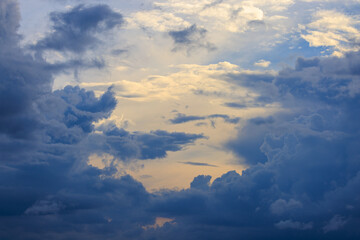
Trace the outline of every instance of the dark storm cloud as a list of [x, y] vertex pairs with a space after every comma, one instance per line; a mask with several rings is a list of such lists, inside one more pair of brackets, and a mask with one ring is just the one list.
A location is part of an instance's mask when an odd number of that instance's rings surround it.
[[[359, 86], [360, 52], [348, 53], [342, 58], [297, 59], [296, 68], [286, 68], [275, 76], [267, 74], [234, 74], [223, 76], [228, 80], [249, 88], [257, 93], [268, 102], [277, 102], [286, 110], [268, 117], [250, 119], [233, 140], [229, 141], [226, 147], [250, 166], [241, 175], [232, 170], [210, 183], [211, 176], [203, 175], [195, 177], [188, 190], [164, 190], [149, 194], [141, 184], [130, 176], [113, 177], [117, 170], [115, 161], [102, 170], [86, 164], [89, 154], [106, 152], [118, 156], [119, 160], [136, 158], [151, 159], [165, 156], [167, 151], [176, 151], [204, 136], [195, 134], [173, 133], [158, 130], [148, 133], [130, 132], [106, 123], [95, 131], [92, 121], [108, 118], [117, 103], [111, 88], [98, 98], [91, 92], [75, 86], [52, 92], [53, 73], [42, 58], [34, 59], [18, 48], [16, 31], [19, 17], [15, 1], [0, 1], [0, 30], [3, 42], [0, 46], [0, 127], [0, 239], [182, 239], [196, 240], [235, 239], [341, 239], [350, 240], [359, 238], [360, 208], [360, 149], [360, 91]], [[169, 223], [157, 228], [142, 228], [154, 224], [156, 217], [174, 218], [174, 224]], [[224, 115], [210, 115], [214, 118]]]
[[182, 49], [186, 49], [189, 55], [193, 50], [194, 50], [198, 48], [204, 48], [210, 51], [215, 50], [216, 48], [213, 44], [207, 41], [206, 40], [206, 36], [207, 30], [203, 28], [199, 28], [195, 23], [191, 26], [177, 31], [171, 31], [169, 32], [169, 36], [173, 39], [175, 46], [174, 50], [172, 51], [177, 51]]
[[[50, 19], [52, 23], [52, 31], [46, 35], [35, 44], [30, 46], [30, 49], [34, 50], [36, 54], [41, 56], [46, 50], [55, 50], [63, 53], [66, 60], [62, 62], [47, 63], [47, 67], [49, 71], [67, 73], [73, 70], [75, 78], [78, 78], [78, 74], [80, 70], [84, 70], [92, 68], [103, 68], [107, 65], [98, 52], [98, 58], [90, 59], [84, 56], [85, 52], [90, 49], [95, 50], [101, 43], [103, 36], [110, 34], [110, 30], [114, 29], [123, 25], [124, 21], [122, 15], [114, 11], [107, 5], [100, 4], [87, 6], [83, 5], [78, 5], [66, 12], [51, 12]], [[72, 55], [66, 53], [72, 53]]]
[[208, 190], [210, 186], [210, 181], [212, 177], [208, 175], [200, 175], [196, 177], [195, 177], [193, 181], [191, 182], [190, 187], [192, 189]]
[[[106, 150], [118, 155], [119, 160], [149, 159], [165, 157], [168, 151], [176, 151], [202, 137], [202, 135], [181, 133], [171, 133], [159, 130], [148, 133], [130, 132], [124, 130], [104, 127], [96, 133], [93, 122], [108, 118], [117, 104], [111, 87], [98, 98], [92, 91], [87, 91], [75, 86], [69, 86], [53, 92], [52, 88], [54, 75], [67, 67], [48, 63], [39, 55], [35, 58], [27, 54], [19, 47], [17, 31], [19, 20], [18, 6], [16, 1], [0, 1], [0, 8], [0, 91], [0, 239], [77, 239], [84, 238], [88, 239], [113, 238], [132, 239], [144, 232], [143, 226], [151, 224], [156, 216], [145, 212], [152, 197], [141, 184], [128, 175], [117, 178], [113, 176], [117, 171], [114, 162], [102, 170], [88, 165], [87, 160], [92, 153], [102, 153]], [[54, 13], [52, 17], [54, 24], [54, 34], [44, 39], [45, 47], [74, 51], [65, 41], [63, 46], [54, 44], [68, 39], [71, 34], [83, 33], [91, 40], [91, 33], [109, 29], [123, 22], [121, 18], [108, 7], [101, 5], [87, 8], [79, 6], [66, 13]], [[90, 63], [102, 68], [102, 62]], [[81, 62], [68, 62], [81, 67]], [[90, 42], [85, 42], [85, 47], [89, 47]]]
[[100, 146], [99, 151], [111, 153], [113, 155], [125, 160], [136, 158], [142, 160], [149, 159], [162, 158], [166, 157], [168, 151], [179, 151], [185, 146], [192, 143], [198, 139], [204, 138], [203, 134], [188, 134], [180, 132], [175, 132], [171, 133], [159, 130], [147, 133], [137, 132], [132, 133], [114, 126], [105, 127], [104, 136], [94, 135], [90, 137], [91, 144], [95, 147], [92, 149], [96, 149], [95, 145]]
[[39, 50], [45, 50], [50, 49], [58, 51], [68, 51], [78, 53], [82, 53], [98, 44], [99, 40], [96, 34], [104, 34], [109, 30], [122, 25], [124, 22], [122, 15], [114, 11], [108, 5], [97, 5], [91, 6], [79, 5], [66, 12], [54, 12], [50, 14], [50, 19], [53, 24], [53, 32], [41, 40], [32, 48]]
[[170, 119], [170, 122], [173, 124], [179, 124], [188, 122], [193, 121], [203, 120], [207, 119], [220, 118], [224, 120], [225, 122], [233, 124], [237, 124], [240, 120], [240, 118], [238, 117], [232, 118], [227, 115], [223, 114], [214, 114], [206, 116], [184, 115], [186, 114], [184, 114], [178, 113], [176, 117], [174, 119]]
[[183, 191], [163, 192], [154, 203], [153, 208], [165, 216], [175, 218], [178, 224], [162, 229], [158, 229], [156, 235], [160, 239], [240, 239], [358, 239], [360, 232], [357, 227], [360, 221], [360, 196], [358, 190], [360, 186], [360, 164], [359, 160], [360, 128], [358, 122], [360, 114], [360, 89], [358, 84], [360, 77], [357, 70], [359, 53], [347, 53], [343, 58], [330, 57], [315, 59], [298, 58], [295, 68], [287, 68], [279, 72], [278, 76], [261, 75], [253, 77], [249, 75], [233, 75], [228, 79], [259, 93], [270, 101], [280, 103], [287, 111], [274, 114], [269, 117], [249, 119], [244, 127], [239, 132], [237, 138], [230, 141], [226, 146], [250, 166], [241, 175], [232, 170], [210, 183], [210, 176], [198, 176], [191, 184], [191, 188]]
[[[192, 224], [205, 223], [218, 226], [218, 234], [230, 234], [229, 239], [236, 239], [236, 236], [246, 236], [250, 239], [333, 239], [341, 238], [352, 239], [359, 237], [360, 233], [355, 226], [359, 223], [360, 214], [359, 188], [360, 163], [357, 159], [360, 153], [357, 147], [360, 141], [358, 119], [360, 111], [359, 106], [360, 92], [358, 87], [359, 75], [357, 69], [359, 53], [349, 53], [343, 58], [299, 59], [295, 69], [284, 69], [270, 83], [267, 76], [263, 81], [258, 75], [254, 78], [260, 87], [248, 83], [250, 76], [237, 76], [232, 79], [244, 86], [250, 87], [275, 102], [280, 102], [289, 112], [276, 114], [271, 117], [250, 119], [247, 124], [239, 133], [237, 139], [230, 141], [227, 146], [251, 166], [240, 175], [231, 172], [214, 181], [209, 190], [202, 193], [189, 190], [178, 194], [177, 199], [187, 199], [178, 202], [173, 199], [160, 203], [164, 209], [184, 208], [183, 204], [190, 199], [204, 204], [190, 214], [185, 216], [175, 211], [172, 215]], [[218, 239], [210, 234], [203, 234], [210, 229], [204, 227], [201, 232], [196, 233], [199, 239]], [[267, 91], [261, 84], [272, 85]], [[251, 232], [251, 228], [257, 229], [258, 233]], [[196, 228], [187, 227], [190, 232]], [[267, 233], [263, 236], [260, 232]]]

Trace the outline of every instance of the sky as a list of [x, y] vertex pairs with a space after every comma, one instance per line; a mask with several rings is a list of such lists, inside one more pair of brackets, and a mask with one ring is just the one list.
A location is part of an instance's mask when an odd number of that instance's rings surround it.
[[360, 0], [248, 0], [132, 0], [0, 0], [0, 240], [75, 239], [203, 240], [231, 239], [341, 239], [360, 239], [360, 20]]

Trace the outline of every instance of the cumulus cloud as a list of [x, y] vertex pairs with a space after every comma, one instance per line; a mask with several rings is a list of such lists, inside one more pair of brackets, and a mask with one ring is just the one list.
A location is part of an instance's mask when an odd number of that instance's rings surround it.
[[[207, 75], [210, 68], [217, 70], [212, 76], [253, 91], [259, 103], [278, 103], [284, 111], [267, 116], [249, 118], [239, 130], [237, 135], [225, 144], [225, 149], [231, 151], [250, 167], [240, 174], [232, 170], [210, 183], [211, 176], [203, 175], [195, 177], [189, 188], [182, 190], [161, 190], [155, 193], [148, 193], [142, 184], [129, 175], [113, 177], [117, 169], [110, 163], [101, 169], [88, 165], [88, 157], [93, 154], [108, 153], [122, 161], [150, 159], [164, 157], [170, 151], [179, 151], [204, 135], [157, 130], [150, 132], [133, 132], [111, 125], [103, 125], [96, 128], [93, 123], [109, 117], [117, 103], [111, 88], [98, 97], [91, 91], [69, 86], [53, 92], [52, 85], [54, 74], [44, 59], [26, 55], [13, 40], [17, 38], [18, 14], [15, 1], [1, 1], [0, 5], [1, 21], [9, 21], [9, 25], [0, 25], [0, 32], [5, 40], [0, 46], [0, 98], [0, 151], [1, 155], [0, 194], [0, 236], [4, 239], [221, 239], [357, 239], [360, 234], [358, 227], [360, 207], [359, 196], [360, 177], [359, 148], [360, 141], [358, 120], [360, 116], [359, 52], [347, 52], [343, 57], [299, 58], [294, 68], [288, 67], [276, 73], [234, 71], [234, 66], [228, 63], [217, 64], [205, 67], [193, 65], [183, 67]], [[228, 101], [230, 107], [240, 107], [236, 101]], [[282, 1], [286, 6], [293, 1]]]
[[317, 47], [323, 46], [326, 47], [333, 47], [333, 54], [339, 56], [346, 52], [359, 50], [360, 37], [360, 33], [357, 27], [359, 23], [355, 16], [349, 16], [337, 11], [333, 10], [322, 10], [315, 13], [313, 22], [312, 22], [306, 26], [306, 33], [301, 35], [308, 43], [309, 41], [310, 46]]
[[45, 50], [50, 49], [58, 51], [68, 51], [78, 53], [84, 52], [90, 48], [92, 48], [99, 43], [99, 39], [97, 38], [96, 34], [104, 33], [116, 27], [125, 24], [121, 14], [114, 11], [107, 5], [96, 5], [92, 6], [78, 5], [66, 12], [54, 12], [50, 14], [50, 19], [53, 24], [52, 31], [49, 35], [37, 42], [33, 48], [40, 50]]
[[210, 184], [211, 176], [206, 175], [200, 175], [196, 177], [195, 177], [193, 181], [191, 182], [190, 187], [192, 189], [197, 189], [208, 190], [210, 186]]
[[271, 212], [275, 214], [280, 215], [288, 211], [291, 211], [292, 209], [301, 208], [302, 206], [301, 202], [291, 199], [288, 201], [287, 201], [283, 199], [279, 199], [270, 205], [270, 208]]
[[[1, 33], [0, 82], [0, 152], [1, 156], [0, 167], [1, 185], [0, 192], [1, 238], [19, 239], [24, 238], [42, 239], [46, 235], [54, 239], [60, 238], [98, 237], [102, 235], [110, 223], [132, 231], [143, 231], [142, 226], [149, 225], [157, 217], [144, 214], [144, 210], [150, 199], [150, 195], [141, 184], [128, 175], [113, 178], [117, 170], [113, 164], [99, 169], [88, 164], [88, 157], [99, 152], [107, 151], [117, 153], [120, 159], [134, 160], [160, 158], [166, 156], [167, 151], [176, 151], [202, 137], [201, 134], [172, 133], [158, 130], [149, 133], [131, 132], [106, 126], [99, 130], [95, 129], [94, 122], [109, 118], [117, 103], [111, 87], [97, 98], [94, 93], [76, 86], [69, 86], [52, 92], [53, 79], [59, 71], [40, 56], [33, 57], [24, 53], [17, 41], [17, 29], [20, 24], [17, 1], [1, 1], [0, 6]], [[53, 13], [52, 18], [58, 20], [54, 34], [45, 39], [51, 45], [42, 45], [51, 48], [53, 43], [60, 41], [63, 45], [57, 49], [73, 51], [69, 44], [73, 39], [68, 39], [70, 29], [86, 35], [99, 28], [107, 30], [119, 24], [120, 15], [116, 14], [108, 7], [102, 5], [88, 8], [79, 6], [65, 13]], [[99, 228], [90, 233], [84, 229], [93, 224], [98, 224]], [[117, 236], [128, 238], [122, 230]], [[82, 230], [74, 232], [74, 226], [79, 226]], [[118, 231], [113, 229], [111, 235]]]
[[[270, 235], [272, 239], [287, 239], [291, 237], [295, 239], [317, 239], [336, 238], [339, 233], [349, 239], [356, 238], [360, 232], [354, 228], [358, 221], [359, 202], [358, 193], [360, 165], [356, 159], [359, 153], [357, 146], [359, 139], [359, 127], [357, 123], [359, 94], [357, 87], [359, 73], [355, 69], [358, 52], [346, 54], [345, 58], [331, 57], [312, 59], [299, 58], [295, 68], [286, 68], [276, 75], [240, 76], [245, 73], [229, 74], [229, 80], [258, 91], [271, 102], [280, 102], [285, 110], [269, 117], [249, 119], [239, 133], [236, 139], [231, 140], [226, 146], [244, 159], [251, 166], [240, 174], [232, 171], [215, 180], [209, 185], [209, 178], [204, 176], [194, 179], [193, 188], [183, 191], [164, 194], [155, 208], [162, 213], [167, 213], [177, 219], [177, 223], [187, 223], [172, 228], [175, 231], [193, 232], [193, 239], [211, 239], [214, 233], [204, 234], [211, 229], [221, 236], [231, 239], [239, 235], [247, 236], [256, 239], [263, 239]], [[246, 229], [252, 227], [257, 228], [257, 233], [253, 234]], [[202, 229], [196, 232], [197, 227]]]

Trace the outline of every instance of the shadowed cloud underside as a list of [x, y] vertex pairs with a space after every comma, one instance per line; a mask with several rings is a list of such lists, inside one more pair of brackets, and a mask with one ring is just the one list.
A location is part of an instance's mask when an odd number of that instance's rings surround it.
[[[359, 8], [354, 8], [359, 1], [349, 0], [345, 4], [339, 1], [232, 1], [135, 1], [127, 4], [110, 0], [105, 4], [92, 0], [86, 3], [76, 0], [42, 2], [38, 0], [32, 0], [32, 4], [45, 6], [31, 13], [23, 9], [29, 2], [10, 0], [0, 0], [0, 238], [13, 240], [48, 239], [187, 239], [191, 240], [242, 239], [358, 239], [360, 219], [360, 95]], [[26, 21], [37, 21], [36, 11], [46, 12], [48, 24], [43, 32], [27, 25]], [[166, 188], [173, 182], [182, 182], [181, 187]], [[194, 180], [184, 183], [185, 176]], [[24, 14], [22, 22], [20, 9]]]

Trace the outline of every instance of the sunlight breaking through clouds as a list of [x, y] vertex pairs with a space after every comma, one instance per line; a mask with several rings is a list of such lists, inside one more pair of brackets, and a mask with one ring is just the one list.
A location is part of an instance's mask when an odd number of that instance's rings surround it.
[[268, 239], [351, 240], [360, 238], [360, 160], [360, 50], [360, 9], [358, 0], [254, 0], [250, 1], [224, 0], [106, 0], [0, 0], [0, 239], [22, 240], [63, 239], [106, 239], [167, 240]]

